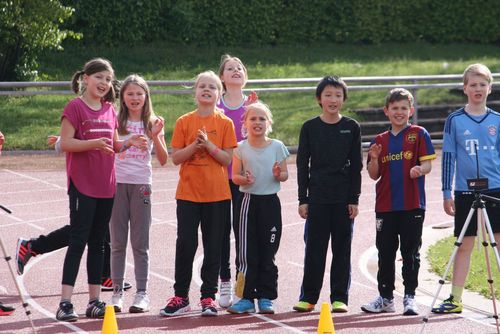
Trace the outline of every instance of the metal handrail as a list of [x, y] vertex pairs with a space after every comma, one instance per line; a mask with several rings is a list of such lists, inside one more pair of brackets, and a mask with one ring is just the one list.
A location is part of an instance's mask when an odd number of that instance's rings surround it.
[[[349, 91], [366, 90], [384, 90], [396, 87], [403, 87], [411, 90], [420, 89], [445, 88], [461, 88], [462, 82], [430, 83], [417, 83], [423, 81], [440, 81], [461, 80], [462, 75], [458, 74], [454, 75], [426, 75], [404, 76], [377, 76], [355, 77], [343, 77], [343, 79], [349, 86]], [[38, 95], [66, 95], [71, 94], [69, 81], [41, 81], [39, 82], [0, 82], [0, 96], [5, 95], [21, 96]], [[178, 89], [170, 89], [166, 90], [156, 89], [152, 89], [152, 94], [186, 94], [191, 93], [192, 80], [148, 80], [148, 85], [152, 87], [178, 87]], [[272, 85], [291, 85], [306, 84], [310, 83], [315, 84], [321, 80], [321, 78], [287, 78], [285, 79], [252, 79], [247, 82], [247, 86]], [[306, 92], [315, 90], [315, 85], [313, 86], [303, 86], [267, 87], [248, 89], [245, 91], [268, 92]], [[67, 86], [68, 90], [23, 90], [27, 88], [59, 88]], [[378, 83], [380, 82], [384, 83], [391, 82], [396, 82], [393, 84], [352, 85], [349, 83]], [[492, 78], [500, 78], [500, 73], [494, 73]], [[500, 85], [500, 83], [494, 83], [494, 87]], [[408, 80], [410, 83], [400, 83]], [[15, 90], [5, 90], [10, 88]]]

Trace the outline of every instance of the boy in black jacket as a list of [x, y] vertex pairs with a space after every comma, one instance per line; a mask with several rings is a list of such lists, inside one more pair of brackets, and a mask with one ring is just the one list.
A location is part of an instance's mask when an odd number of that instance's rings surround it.
[[299, 302], [292, 309], [301, 312], [312, 311], [319, 297], [323, 279], [329, 239], [332, 238], [332, 257], [330, 281], [332, 312], [347, 312], [351, 270], [350, 260], [352, 235], [354, 219], [358, 213], [358, 200], [360, 195], [362, 162], [360, 125], [354, 120], [340, 114], [341, 107], [347, 98], [347, 86], [341, 78], [334, 76], [325, 76], [316, 87], [316, 98], [322, 110], [321, 115], [305, 122], [301, 128], [297, 158], [298, 195], [299, 199], [299, 215], [306, 220], [305, 235], [306, 247], [305, 251], [304, 272]]

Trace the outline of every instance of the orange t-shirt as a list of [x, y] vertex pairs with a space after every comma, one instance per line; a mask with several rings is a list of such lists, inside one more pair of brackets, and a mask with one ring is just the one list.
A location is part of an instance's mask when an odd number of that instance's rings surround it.
[[[176, 199], [185, 200], [195, 202], [213, 202], [231, 199], [231, 195], [228, 180], [227, 167], [222, 165], [215, 159], [204, 149], [200, 149], [193, 154], [193, 156], [181, 164], [179, 173], [180, 177], [176, 193]], [[237, 144], [233, 122], [218, 109], [213, 114], [205, 117], [200, 117], [196, 110], [188, 113], [178, 118], [176, 122], [171, 143], [172, 148], [181, 149], [192, 143], [196, 138], [198, 129], [205, 127], [209, 140], [221, 149], [235, 148]]]

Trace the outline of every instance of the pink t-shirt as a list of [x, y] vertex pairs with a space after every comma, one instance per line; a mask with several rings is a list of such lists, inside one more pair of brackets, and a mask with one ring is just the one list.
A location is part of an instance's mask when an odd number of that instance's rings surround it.
[[[66, 152], [66, 164], [68, 183], [68, 189], [71, 180], [79, 192], [87, 196], [97, 198], [112, 198], [115, 193], [116, 187], [114, 155], [108, 155], [98, 150], [91, 150], [82, 152]], [[75, 98], [67, 104], [61, 117], [61, 121], [66, 117], [75, 129], [74, 139], [85, 140], [101, 138], [105, 137], [110, 139], [110, 143], [112, 143], [117, 125], [116, 113], [113, 104], [103, 101], [101, 110], [96, 111], [91, 109], [79, 98]]]
[[[247, 103], [248, 97], [244, 96], [242, 103], [240, 105], [233, 108], [227, 106], [223, 95], [218, 103], [217, 107], [223, 110], [225, 115], [233, 121], [237, 142], [241, 142], [244, 138], [242, 132], [243, 116], [245, 111], [245, 107]], [[228, 166], [227, 170], [228, 170], [229, 179], [232, 179], [232, 161]]]

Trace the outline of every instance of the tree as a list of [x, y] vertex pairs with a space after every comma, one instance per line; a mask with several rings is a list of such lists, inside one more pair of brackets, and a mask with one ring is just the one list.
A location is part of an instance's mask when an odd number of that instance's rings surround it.
[[74, 9], [68, 6], [64, 6], [57, 0], [0, 0], [0, 81], [35, 79], [37, 75], [38, 57], [43, 50], [50, 49], [62, 49], [61, 44], [66, 37], [81, 38], [81, 34], [68, 30], [60, 30], [59, 26], [73, 14]]

